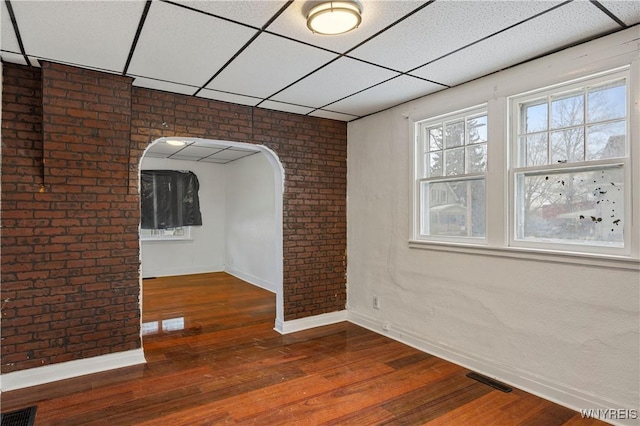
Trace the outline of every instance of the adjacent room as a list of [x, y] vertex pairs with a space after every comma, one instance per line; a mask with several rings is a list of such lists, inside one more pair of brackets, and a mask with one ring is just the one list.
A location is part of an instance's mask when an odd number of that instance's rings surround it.
[[554, 425], [639, 424], [640, 396], [640, 3], [622, 0], [526, 1], [307, 1], [297, 0], [207, 1], [203, 0], [47, 1], [3, 0], [0, 7], [2, 76], [1, 253], [1, 424], [245, 424], [419, 424]]

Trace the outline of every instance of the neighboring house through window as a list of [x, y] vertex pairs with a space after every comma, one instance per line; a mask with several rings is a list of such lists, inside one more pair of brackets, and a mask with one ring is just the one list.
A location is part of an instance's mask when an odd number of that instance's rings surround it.
[[553, 247], [579, 251], [616, 252], [624, 249], [628, 204], [629, 147], [627, 140], [628, 116], [627, 77], [625, 72], [602, 76], [579, 82], [512, 98], [511, 110], [514, 133], [512, 137], [514, 197], [514, 216], [515, 224], [512, 245], [548, 248]]
[[487, 108], [483, 106], [423, 121], [417, 124], [418, 130], [417, 146], [418, 154], [418, 161], [416, 185], [419, 201], [419, 238], [429, 239], [470, 238], [485, 238], [485, 176], [487, 164]]

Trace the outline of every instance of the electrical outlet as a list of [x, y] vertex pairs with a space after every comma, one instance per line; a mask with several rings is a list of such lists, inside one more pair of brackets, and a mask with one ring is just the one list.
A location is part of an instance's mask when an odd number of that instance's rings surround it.
[[377, 295], [374, 295], [373, 298], [373, 308], [376, 309], [380, 309], [380, 304], [379, 299]]
[[388, 322], [383, 322], [382, 325], [383, 330], [385, 331], [389, 331], [391, 327], [391, 324]]

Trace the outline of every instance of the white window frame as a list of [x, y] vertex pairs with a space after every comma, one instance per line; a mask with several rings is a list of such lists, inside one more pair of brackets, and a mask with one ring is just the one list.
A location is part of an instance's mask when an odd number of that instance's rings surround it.
[[[434, 177], [426, 177], [424, 162], [426, 138], [426, 130], [439, 124], [444, 125], [448, 122], [457, 121], [461, 119], [465, 122], [465, 127], [467, 120], [476, 116], [487, 116], [487, 122], [489, 121], [487, 103], [483, 103], [448, 113], [435, 116], [414, 123], [414, 160], [413, 174], [414, 196], [414, 213], [413, 239], [417, 241], [448, 242], [485, 245], [487, 241], [487, 199], [485, 191], [484, 207], [485, 213], [485, 233], [484, 237], [434, 235], [421, 232], [423, 218], [421, 189], [422, 183], [433, 183], [460, 182], [476, 180], [483, 180], [486, 188], [487, 182], [487, 166], [483, 172], [476, 172], [451, 175], [445, 175]], [[487, 164], [489, 161], [489, 153], [490, 138], [487, 134], [487, 139], [485, 143], [487, 147]], [[461, 148], [472, 146], [467, 143], [468, 133], [465, 128], [465, 141]], [[468, 162], [465, 154], [465, 173]], [[443, 169], [445, 160], [443, 155]], [[446, 150], [443, 146], [442, 153]], [[427, 222], [431, 221], [427, 217]]]
[[143, 242], [156, 241], [178, 241], [191, 240], [191, 226], [184, 226], [182, 227], [163, 229], [140, 229], [140, 237]]
[[[547, 73], [533, 73], [524, 70], [536, 67], [525, 65], [522, 71], [513, 70], [506, 79], [497, 77], [488, 77], [486, 83], [482, 80], [452, 89], [446, 93], [431, 95], [430, 101], [425, 103], [412, 113], [402, 114], [407, 118], [412, 142], [410, 163], [411, 167], [407, 174], [411, 182], [409, 248], [433, 251], [569, 264], [625, 270], [640, 271], [640, 197], [634, 197], [640, 190], [640, 184], [631, 185], [640, 180], [640, 59], [628, 59], [630, 55], [622, 55], [585, 66], [578, 70], [572, 65], [552, 57], [539, 60], [545, 63], [544, 70], [558, 68], [555, 75]], [[512, 219], [514, 202], [512, 185], [513, 179], [510, 168], [513, 154], [510, 141], [513, 124], [509, 116], [510, 98], [579, 82], [584, 85], [587, 80], [601, 75], [608, 76], [621, 71], [628, 72], [627, 89], [628, 96], [627, 149], [625, 186], [630, 195], [625, 201], [625, 247], [623, 251], [603, 252], [573, 251], [567, 248], [517, 245], [510, 239], [516, 222]], [[416, 123], [462, 109], [469, 105], [481, 105], [484, 101], [487, 105], [488, 129], [488, 162], [486, 180], [486, 201], [487, 223], [485, 244], [471, 243], [463, 241], [442, 241], [419, 238], [419, 199], [416, 184], [418, 162], [422, 161], [417, 143], [419, 135]], [[464, 103], [465, 98], [471, 101]]]
[[[572, 253], [583, 253], [601, 255], [616, 255], [629, 256], [631, 252], [631, 240], [632, 206], [631, 193], [632, 189], [631, 176], [631, 161], [630, 157], [631, 133], [630, 73], [628, 67], [622, 70], [618, 69], [584, 77], [578, 80], [567, 82], [512, 96], [508, 98], [508, 119], [510, 123], [510, 130], [508, 146], [510, 152], [509, 169], [509, 246]], [[613, 168], [618, 166], [622, 167], [624, 171], [624, 215], [622, 219], [624, 226], [623, 237], [624, 247], [608, 247], [604, 245], [588, 244], [577, 244], [566, 242], [534, 241], [517, 238], [517, 185], [516, 181], [519, 174], [554, 174], [562, 171], [575, 172]], [[621, 79], [625, 80], [627, 111], [625, 118], [626, 122], [626, 140], [624, 157], [620, 157], [597, 160], [586, 160], [566, 163], [528, 166], [519, 164], [518, 130], [520, 126], [521, 115], [519, 109], [519, 105], [543, 98], [564, 93]], [[585, 113], [585, 122], [581, 126], [587, 128]], [[585, 111], [588, 104], [585, 99]]]

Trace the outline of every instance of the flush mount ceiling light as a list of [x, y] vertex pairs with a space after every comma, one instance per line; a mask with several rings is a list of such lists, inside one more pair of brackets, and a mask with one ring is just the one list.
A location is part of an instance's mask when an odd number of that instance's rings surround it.
[[361, 10], [357, 3], [350, 1], [329, 1], [320, 4], [312, 8], [307, 15], [307, 26], [312, 32], [325, 35], [335, 35], [345, 33], [358, 27], [361, 22]]
[[177, 146], [183, 146], [187, 143], [186, 142], [179, 140], [166, 140], [166, 143], [170, 145]]

